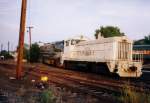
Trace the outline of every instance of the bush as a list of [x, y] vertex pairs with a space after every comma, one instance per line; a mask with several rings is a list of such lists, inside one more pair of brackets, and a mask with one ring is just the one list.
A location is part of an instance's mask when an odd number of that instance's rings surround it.
[[121, 102], [126, 103], [150, 103], [150, 94], [144, 93], [143, 92], [141, 93], [134, 90], [134, 88], [130, 88], [132, 87], [128, 84], [126, 85], [125, 85], [123, 90], [122, 95], [120, 99], [121, 99]]
[[38, 62], [40, 55], [40, 50], [39, 45], [35, 43], [36, 44], [32, 44], [30, 51], [30, 60], [29, 58], [30, 62]]
[[6, 50], [2, 50], [4, 51], [1, 51], [0, 56], [4, 56], [5, 59], [13, 59], [13, 56], [9, 54]]
[[56, 99], [53, 93], [52, 94], [52, 90], [48, 89], [49, 90], [45, 90], [41, 93], [40, 100], [41, 103], [55, 103]]

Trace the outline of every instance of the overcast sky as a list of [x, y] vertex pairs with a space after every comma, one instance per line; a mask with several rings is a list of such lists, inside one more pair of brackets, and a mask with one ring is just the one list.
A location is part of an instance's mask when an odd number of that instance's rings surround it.
[[[50, 42], [60, 40], [80, 34], [85, 35], [91, 38], [94, 38], [94, 31], [101, 26], [108, 26], [106, 25], [118, 26], [129, 38], [133, 39], [137, 39], [141, 38], [150, 33], [150, 0], [28, 0], [27, 17], [27, 26], [30, 25], [35, 26], [32, 30], [32, 42], [40, 41], [45, 42]], [[0, 0], [0, 44], [4, 44], [5, 49], [9, 40], [11, 44], [11, 48], [15, 48], [18, 42], [19, 32], [20, 12], [21, 4], [21, 0]], [[28, 35], [26, 32], [25, 41], [28, 44]]]

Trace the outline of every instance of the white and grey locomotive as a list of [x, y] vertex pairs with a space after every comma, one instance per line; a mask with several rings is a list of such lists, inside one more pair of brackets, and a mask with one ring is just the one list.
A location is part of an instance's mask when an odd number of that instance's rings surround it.
[[98, 39], [94, 40], [92, 40], [88, 39], [83, 36], [79, 36], [79, 37], [72, 38], [65, 40], [62, 42], [61, 43], [62, 48], [59, 51], [57, 47], [57, 45], [51, 44], [49, 52], [43, 53], [43, 62], [54, 65], [59, 66], [61, 66], [68, 69], [71, 68], [76, 68], [87, 69], [91, 70], [95, 72], [105, 72], [118, 74], [121, 77], [140, 77], [142, 73], [141, 71], [142, 67], [142, 57], [139, 53], [139, 59], [135, 61], [133, 61], [133, 41], [129, 39], [125, 36], [113, 37], [106, 38], [99, 36]]

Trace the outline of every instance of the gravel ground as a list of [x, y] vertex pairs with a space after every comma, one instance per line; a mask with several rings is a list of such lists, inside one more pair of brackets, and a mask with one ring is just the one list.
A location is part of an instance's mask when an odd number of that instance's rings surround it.
[[[35, 86], [35, 84], [39, 83], [38, 78], [32, 77], [33, 76], [28, 76], [22, 80], [20, 81], [18, 81], [14, 79], [10, 79], [10, 77], [14, 77], [15, 71], [11, 71], [11, 72], [3, 67], [0, 66], [0, 84], [1, 82], [0, 89], [0, 103], [43, 103], [39, 101], [41, 100], [41, 94], [48, 89], [40, 89]], [[54, 84], [49, 84], [48, 87], [51, 92], [52, 92], [54, 99], [54, 103], [108, 103], [105, 101], [103, 101], [98, 98], [96, 98], [86, 94], [80, 93], [80, 91], [77, 93], [67, 88], [62, 87], [58, 87]], [[30, 82], [34, 79], [37, 82]]]

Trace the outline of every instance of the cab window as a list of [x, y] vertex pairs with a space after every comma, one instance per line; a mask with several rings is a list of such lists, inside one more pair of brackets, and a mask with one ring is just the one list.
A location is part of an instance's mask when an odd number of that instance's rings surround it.
[[71, 45], [75, 45], [76, 44], [76, 40], [71, 40]]
[[66, 46], [69, 46], [69, 41], [67, 41], [65, 42]]

